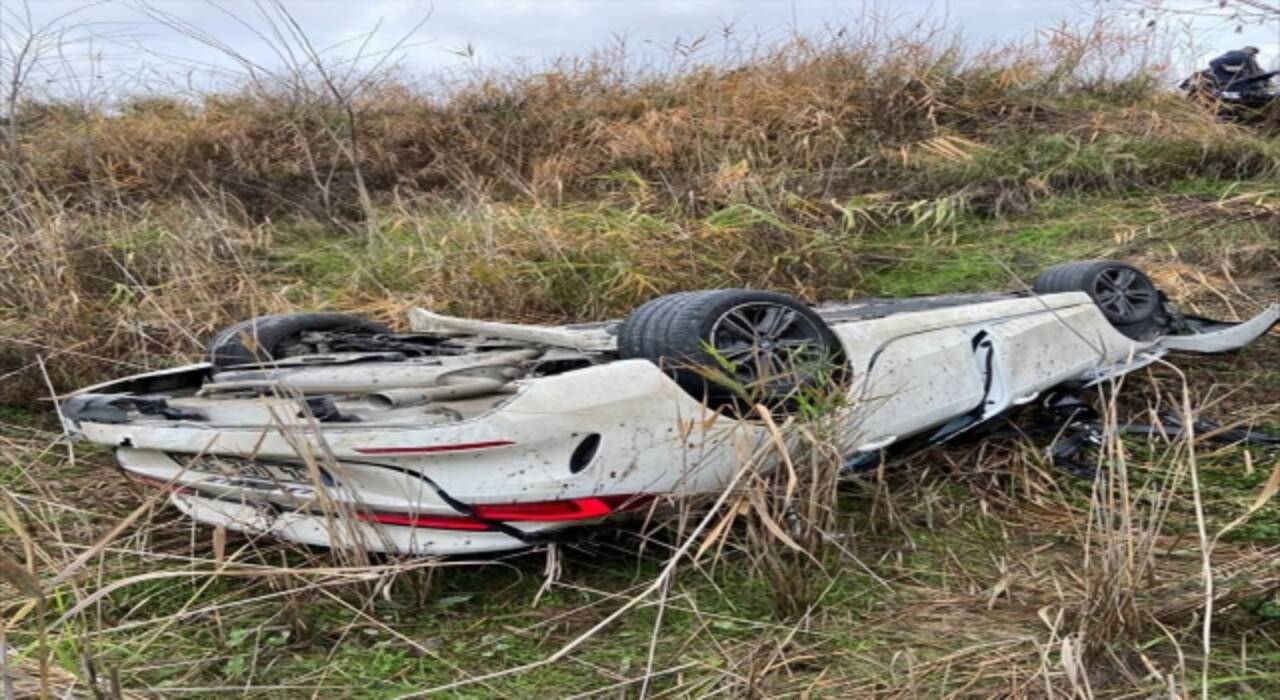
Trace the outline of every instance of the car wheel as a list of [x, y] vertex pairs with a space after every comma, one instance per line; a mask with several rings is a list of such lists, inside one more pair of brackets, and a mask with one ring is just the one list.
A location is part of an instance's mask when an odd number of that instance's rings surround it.
[[757, 290], [728, 289], [687, 292], [658, 297], [637, 308], [618, 328], [618, 354], [625, 359], [647, 359], [658, 365], [690, 394], [716, 407], [731, 405], [747, 409], [756, 403], [764, 403], [774, 409], [794, 409], [808, 392], [817, 393], [842, 383], [844, 373], [840, 343], [823, 320], [809, 307], [789, 295]]
[[334, 313], [301, 313], [295, 314], [263, 316], [240, 322], [220, 331], [209, 344], [210, 361], [217, 367], [266, 362], [304, 352], [299, 346], [304, 333], [321, 331], [355, 333], [373, 335], [391, 333], [390, 329], [381, 324], [354, 316]]
[[1081, 291], [1089, 295], [1110, 323], [1121, 332], [1135, 339], [1145, 337], [1158, 327], [1163, 305], [1162, 296], [1150, 278], [1134, 266], [1119, 261], [1080, 261], [1056, 265], [1042, 272], [1033, 285], [1033, 291], [1039, 294], [1046, 294]]

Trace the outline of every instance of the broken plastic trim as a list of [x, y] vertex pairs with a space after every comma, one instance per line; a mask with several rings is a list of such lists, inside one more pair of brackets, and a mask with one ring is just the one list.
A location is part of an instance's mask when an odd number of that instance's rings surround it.
[[1225, 322], [1193, 316], [1184, 316], [1184, 320], [1192, 334], [1167, 336], [1161, 340], [1161, 345], [1170, 350], [1203, 353], [1216, 353], [1232, 351], [1247, 345], [1269, 331], [1280, 322], [1280, 304], [1273, 304], [1261, 313], [1245, 321], [1239, 322]]
[[[1081, 407], [1062, 417], [1062, 423], [1058, 430], [1060, 438], [1046, 451], [1054, 465], [1075, 476], [1086, 479], [1094, 479], [1102, 469], [1079, 460], [1080, 452], [1103, 445], [1106, 427], [1093, 410], [1081, 402], [1073, 404], [1063, 401], [1062, 407], [1070, 410], [1076, 406]], [[1181, 417], [1170, 411], [1163, 411], [1158, 414], [1160, 421], [1159, 425], [1139, 424], [1121, 425], [1115, 429], [1121, 435], [1153, 435], [1172, 440], [1194, 435], [1198, 440], [1218, 444], [1242, 444], [1273, 448], [1280, 447], [1280, 437], [1250, 428], [1226, 428], [1206, 418], [1194, 418], [1190, 432]]]
[[[1012, 425], [971, 436], [983, 440], [1019, 439], [1029, 437], [1049, 438], [1052, 442], [1045, 452], [1053, 465], [1074, 476], [1084, 479], [1096, 479], [1099, 470], [1079, 459], [1081, 453], [1102, 444], [1106, 427], [1098, 413], [1073, 390], [1066, 389], [1051, 392], [1043, 399], [1039, 416], [1028, 425], [1017, 427]], [[895, 443], [888, 448], [856, 454], [845, 461], [842, 474], [862, 473], [875, 469], [884, 462], [896, 460], [948, 441], [974, 425], [966, 424], [957, 429], [946, 425], [935, 434], [918, 436]], [[1226, 428], [1209, 419], [1195, 418], [1192, 428], [1196, 439], [1218, 444], [1245, 444], [1280, 449], [1280, 437], [1252, 428]], [[1187, 428], [1177, 414], [1165, 410], [1159, 414], [1160, 425], [1128, 424], [1117, 427], [1120, 435], [1157, 435], [1171, 440], [1187, 436]]]
[[130, 422], [129, 410], [134, 410], [145, 416], [161, 416], [168, 420], [190, 420], [197, 421], [207, 419], [204, 415], [196, 411], [171, 408], [165, 397], [153, 396], [137, 396], [122, 394], [85, 394], [74, 396], [62, 403], [61, 410], [64, 417], [70, 420], [92, 422], [106, 424], [124, 424]]

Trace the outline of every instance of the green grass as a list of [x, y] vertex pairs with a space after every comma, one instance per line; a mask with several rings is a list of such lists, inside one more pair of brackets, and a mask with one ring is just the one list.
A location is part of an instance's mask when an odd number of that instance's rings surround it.
[[37, 423], [37, 413], [31, 406], [19, 404], [2, 403], [0, 407], [0, 426], [9, 426], [21, 428], [31, 428]]
[[[1214, 224], [1168, 215], [1165, 200], [1265, 189], [1268, 183], [1227, 183], [1202, 179], [1180, 182], [1177, 196], [1138, 191], [1103, 195], [1074, 195], [1044, 198], [1020, 213], [997, 218], [961, 211], [923, 218], [897, 213], [868, 230], [844, 230], [839, 223], [808, 222], [737, 204], [692, 221], [673, 211], [663, 217], [609, 205], [564, 207], [559, 209], [508, 207], [389, 220], [380, 238], [367, 242], [343, 232], [304, 228], [281, 236], [266, 274], [298, 305], [350, 305], [353, 300], [395, 298], [410, 303], [430, 302], [447, 311], [467, 308], [498, 316], [585, 320], [619, 315], [650, 296], [669, 290], [736, 285], [793, 289], [814, 300], [1020, 288], [1045, 266], [1071, 259], [1163, 255], [1179, 247], [1194, 253], [1206, 245], [1269, 245], [1268, 222], [1230, 219]], [[750, 261], [727, 253], [745, 246], [754, 250]], [[901, 213], [898, 205], [874, 205]]]

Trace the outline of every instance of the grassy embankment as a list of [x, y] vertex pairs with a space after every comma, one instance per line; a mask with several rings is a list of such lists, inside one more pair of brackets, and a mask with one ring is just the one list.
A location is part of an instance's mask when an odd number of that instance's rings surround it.
[[[1114, 477], [1095, 486], [1051, 469], [1031, 441], [940, 449], [844, 489], [830, 534], [842, 547], [792, 561], [791, 577], [813, 583], [799, 596], [769, 572], [771, 552], [745, 514], [715, 558], [683, 563], [668, 586], [560, 660], [488, 680], [476, 678], [545, 660], [650, 584], [680, 539], [680, 530], [623, 529], [563, 546], [550, 584], [543, 551], [495, 562], [388, 560], [371, 569], [345, 570], [343, 556], [193, 528], [109, 471], [106, 452], [58, 446], [43, 396], [119, 373], [196, 357], [210, 332], [238, 318], [285, 309], [343, 309], [397, 321], [411, 304], [505, 320], [581, 320], [621, 316], [641, 300], [669, 290], [737, 285], [776, 288], [814, 299], [1014, 288], [1058, 260], [1108, 256], [1141, 262], [1188, 309], [1242, 317], [1280, 290], [1280, 143], [1264, 132], [1223, 125], [1140, 77], [1090, 77], [1096, 43], [1064, 41], [975, 60], [953, 49], [899, 39], [897, 44], [793, 42], [730, 69], [688, 68], [636, 78], [603, 61], [546, 73], [485, 77], [442, 102], [382, 80], [362, 88], [351, 114], [314, 92], [246, 90], [193, 104], [150, 98], [113, 114], [28, 104], [4, 153], [0, 342], [0, 554], [29, 568], [45, 600], [43, 619], [10, 580], [0, 582], [0, 611], [15, 667], [33, 684], [43, 655], [58, 683], [93, 673], [101, 689], [166, 695], [246, 691], [265, 697], [379, 696], [459, 683], [463, 697], [599, 694], [704, 695], [991, 696], [1196, 692], [1204, 666], [1212, 696], [1265, 696], [1280, 692], [1279, 512], [1269, 503], [1213, 545], [1214, 607], [1207, 664], [1203, 655], [1204, 541], [1247, 510], [1278, 463], [1274, 452], [1170, 443], [1127, 440], [1106, 455]], [[1273, 338], [1236, 357], [1181, 361], [1190, 402], [1216, 418], [1280, 428], [1280, 349]], [[1120, 416], [1142, 418], [1146, 406], [1183, 398], [1179, 375], [1164, 367], [1130, 378]], [[71, 572], [67, 568], [132, 512], [142, 514]], [[55, 626], [61, 614], [105, 589], [85, 610]]]

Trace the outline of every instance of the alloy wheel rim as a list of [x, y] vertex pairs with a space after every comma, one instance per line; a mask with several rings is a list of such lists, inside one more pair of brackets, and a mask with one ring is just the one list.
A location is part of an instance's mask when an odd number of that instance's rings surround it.
[[800, 385], [808, 378], [812, 370], [828, 358], [825, 335], [816, 323], [796, 309], [770, 302], [752, 302], [733, 307], [721, 315], [713, 325], [710, 335], [710, 346], [716, 357], [725, 363], [734, 380], [747, 388], [776, 390]]
[[1156, 290], [1148, 280], [1135, 270], [1125, 267], [1112, 267], [1104, 270], [1094, 279], [1094, 297], [1098, 305], [1115, 320], [1121, 322], [1129, 322], [1142, 320], [1156, 304]]

